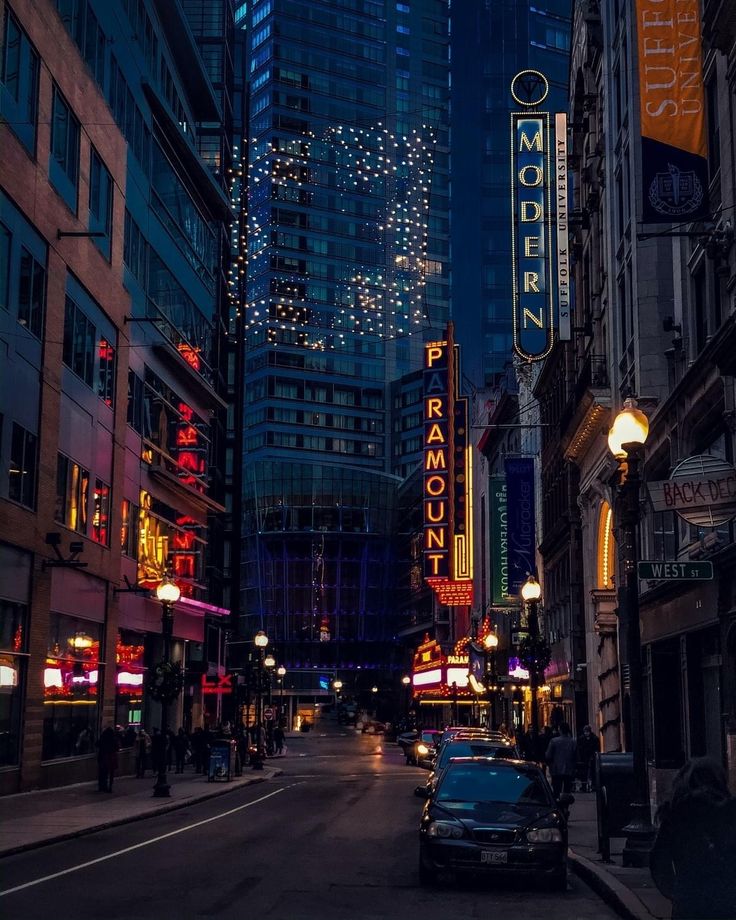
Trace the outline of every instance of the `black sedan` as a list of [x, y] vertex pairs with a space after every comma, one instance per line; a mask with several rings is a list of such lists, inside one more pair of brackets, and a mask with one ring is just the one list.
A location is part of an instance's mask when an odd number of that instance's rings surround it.
[[420, 824], [419, 874], [421, 884], [432, 884], [440, 872], [527, 875], [547, 880], [554, 889], [564, 890], [566, 886], [567, 821], [564, 810], [573, 800], [571, 796], [563, 796], [556, 802], [549, 784], [538, 766], [527, 762], [471, 757], [450, 760], [439, 777], [433, 796], [425, 803]]
[[456, 736], [443, 744], [439, 747], [426, 783], [417, 787], [415, 793], [422, 797], [431, 797], [434, 793], [440, 775], [452, 758], [466, 757], [500, 758], [510, 760], [522, 759], [516, 746], [508, 740], [494, 740], [481, 737], [467, 738]]

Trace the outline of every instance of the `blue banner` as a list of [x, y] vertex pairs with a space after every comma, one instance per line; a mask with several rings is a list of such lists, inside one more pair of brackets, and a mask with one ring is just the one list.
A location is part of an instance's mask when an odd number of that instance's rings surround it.
[[536, 572], [535, 504], [534, 495], [534, 460], [530, 458], [514, 458], [505, 460], [505, 469], [507, 484], [507, 511], [508, 529], [507, 533], [508, 571], [508, 592], [510, 596], [518, 598], [520, 590], [528, 575]]

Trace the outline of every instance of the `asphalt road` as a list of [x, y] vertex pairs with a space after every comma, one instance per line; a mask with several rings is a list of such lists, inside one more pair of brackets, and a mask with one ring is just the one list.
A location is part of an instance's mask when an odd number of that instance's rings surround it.
[[422, 802], [413, 796], [413, 788], [426, 771], [405, 766], [397, 746], [330, 725], [290, 740], [282, 777], [171, 813], [0, 860], [0, 916], [5, 920], [180, 920], [203, 918], [232, 920], [445, 920], [449, 917], [563, 920], [605, 920], [616, 915], [588, 888], [572, 875], [567, 893], [557, 894], [527, 883], [452, 883], [433, 889], [420, 888], [417, 873], [417, 825]]

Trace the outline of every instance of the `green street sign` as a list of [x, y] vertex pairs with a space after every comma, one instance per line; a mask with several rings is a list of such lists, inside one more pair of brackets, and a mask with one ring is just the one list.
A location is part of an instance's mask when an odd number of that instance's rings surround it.
[[664, 562], [640, 561], [638, 565], [638, 579], [657, 580], [713, 580], [713, 565], [710, 561]]

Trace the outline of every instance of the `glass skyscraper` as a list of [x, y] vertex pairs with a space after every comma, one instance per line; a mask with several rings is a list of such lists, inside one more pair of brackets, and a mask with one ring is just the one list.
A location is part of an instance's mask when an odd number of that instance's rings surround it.
[[512, 361], [511, 234], [509, 175], [509, 114], [515, 106], [509, 88], [515, 74], [527, 68], [543, 72], [551, 88], [543, 107], [551, 112], [566, 111], [568, 79], [571, 5], [568, 0], [476, 0], [452, 3], [452, 170], [454, 178], [452, 201], [452, 239], [453, 261], [452, 294], [456, 338], [462, 349], [464, 374], [476, 388], [491, 386], [503, 376], [505, 366]]
[[262, 627], [276, 644], [287, 668], [306, 671], [315, 668], [367, 669], [389, 661], [392, 629], [390, 542], [398, 478], [391, 474], [389, 382], [419, 367], [422, 340], [442, 329], [449, 315], [448, 10], [446, 0], [389, 3], [351, 0], [261, 0], [235, 12], [239, 26], [246, 29], [249, 90], [248, 245], [244, 315], [246, 350], [241, 623], [244, 636]]

